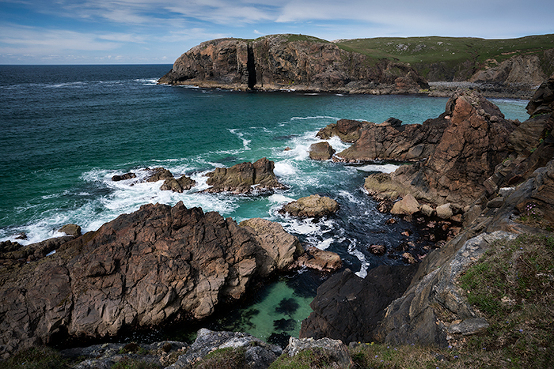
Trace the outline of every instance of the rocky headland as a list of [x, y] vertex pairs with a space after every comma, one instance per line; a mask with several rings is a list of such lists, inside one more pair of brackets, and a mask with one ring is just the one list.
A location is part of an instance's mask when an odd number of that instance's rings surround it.
[[253, 40], [235, 39], [231, 38], [206, 41], [186, 52], [176, 60], [171, 71], [160, 79], [158, 83], [174, 85], [191, 85], [210, 88], [269, 91], [283, 90], [292, 91], [379, 94], [395, 94], [416, 93], [449, 97], [459, 88], [474, 89], [489, 97], [531, 98], [538, 85], [554, 71], [552, 40], [553, 35], [531, 36], [513, 40], [487, 40], [472, 38], [429, 37], [423, 38], [382, 38], [327, 41], [311, 36], [288, 34], [266, 36]]
[[405, 63], [400, 63], [387, 59], [377, 60], [362, 54], [345, 50], [333, 43], [310, 36], [288, 35], [272, 35], [253, 40], [231, 39], [220, 39], [204, 42], [186, 52], [174, 62], [173, 69], [160, 79], [158, 83], [176, 85], [180, 84], [243, 90], [283, 90], [329, 92], [384, 94], [399, 93], [416, 93], [428, 86], [415, 70]]

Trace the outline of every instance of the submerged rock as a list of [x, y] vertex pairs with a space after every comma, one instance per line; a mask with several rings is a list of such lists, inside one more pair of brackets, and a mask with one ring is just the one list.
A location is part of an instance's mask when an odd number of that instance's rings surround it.
[[302, 217], [317, 218], [327, 216], [336, 213], [339, 208], [339, 204], [334, 200], [328, 197], [316, 195], [301, 198], [293, 202], [287, 204], [279, 211], [282, 213], [288, 213], [293, 216]]

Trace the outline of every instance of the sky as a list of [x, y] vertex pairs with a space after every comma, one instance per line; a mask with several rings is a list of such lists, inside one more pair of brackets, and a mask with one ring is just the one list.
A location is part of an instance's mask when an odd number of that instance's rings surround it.
[[346, 0], [78, 0], [0, 0], [0, 64], [172, 64], [180, 55], [201, 42], [217, 38], [230, 37], [250, 39], [272, 34], [287, 33], [310, 35], [327, 40], [382, 37], [438, 36], [493, 38], [511, 38], [554, 33], [554, 1], [549, 0]]

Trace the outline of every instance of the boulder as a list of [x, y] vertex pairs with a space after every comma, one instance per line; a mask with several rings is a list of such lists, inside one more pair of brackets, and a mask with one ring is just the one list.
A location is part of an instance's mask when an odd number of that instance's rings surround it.
[[162, 167], [157, 167], [152, 169], [148, 168], [145, 170], [149, 173], [148, 174], [145, 180], [147, 182], [156, 182], [162, 180], [170, 179], [174, 178], [173, 174], [168, 170]]
[[313, 311], [308, 318], [302, 322], [300, 334], [301, 338], [311, 337], [315, 339], [326, 337], [344, 342], [370, 342], [375, 341], [374, 330], [384, 315], [384, 309], [395, 299], [401, 296], [408, 286], [416, 270], [414, 266], [391, 266], [381, 265], [373, 269], [369, 270], [367, 276], [362, 279], [348, 269], [332, 276], [319, 287], [316, 296], [310, 305]]
[[413, 195], [407, 194], [399, 201], [395, 202], [390, 212], [391, 214], [402, 215], [412, 215], [420, 210], [420, 206], [418, 202]]
[[330, 146], [328, 142], [324, 141], [322, 142], [316, 143], [311, 145], [310, 147], [309, 154], [310, 159], [315, 160], [327, 160], [331, 159], [331, 158], [335, 152], [335, 150]]
[[287, 213], [293, 216], [302, 217], [317, 218], [327, 216], [336, 213], [339, 208], [339, 204], [334, 200], [328, 197], [316, 195], [301, 198], [293, 202], [287, 204], [279, 211], [282, 213]]
[[436, 213], [439, 218], [445, 219], [449, 219], [454, 215], [452, 207], [450, 203], [447, 203], [436, 207]]
[[171, 178], [166, 179], [160, 188], [162, 190], [170, 190], [174, 192], [182, 193], [184, 191], [189, 190], [196, 185], [196, 182], [189, 177], [182, 175], [179, 179]]
[[64, 233], [69, 236], [72, 236], [77, 237], [81, 236], [81, 227], [75, 224], [66, 224], [57, 231], [63, 233]]
[[276, 189], [282, 189], [286, 188], [283, 184], [279, 183], [274, 173], [274, 162], [270, 161], [266, 158], [261, 158], [254, 163], [245, 162], [235, 165], [229, 168], [218, 168], [214, 171], [206, 174], [208, 177], [207, 184], [212, 186], [205, 191], [211, 193], [226, 192], [230, 192], [238, 194], [246, 194], [250, 193], [254, 190], [261, 191], [272, 191]]
[[335, 253], [330, 251], [317, 249], [316, 247], [308, 247], [305, 253], [299, 257], [291, 266], [291, 268], [296, 269], [304, 267], [315, 270], [323, 272], [334, 272], [342, 267], [342, 261], [339, 255]]
[[368, 251], [375, 255], [381, 256], [385, 254], [386, 252], [386, 246], [382, 245], [372, 245], [368, 247]]
[[[287, 270], [290, 252], [281, 251], [290, 249], [297, 250], [297, 243], [275, 233], [272, 240], [275, 250], [266, 242], [262, 247], [260, 239], [268, 238], [262, 232], [259, 237], [253, 228], [240, 227], [231, 218], [225, 219], [215, 212], [204, 213], [200, 208], [188, 209], [180, 202], [173, 207], [159, 204], [144, 205], [136, 212], [122, 215], [93, 232], [89, 232], [78, 238], [70, 237], [48, 248], [49, 241], [40, 249], [24, 247], [11, 253], [38, 251], [42, 260], [12, 263], [10, 267], [0, 269], [0, 353], [3, 357], [17, 349], [39, 344], [47, 344], [60, 337], [71, 336], [100, 337], [117, 334], [124, 328], [152, 327], [178, 319], [196, 320], [212, 315], [221, 301], [234, 301], [241, 298], [250, 284], [267, 276], [272, 269], [263, 266], [271, 265]], [[44, 259], [43, 255], [54, 246], [56, 253]], [[271, 255], [278, 255], [278, 260], [273, 259]]]

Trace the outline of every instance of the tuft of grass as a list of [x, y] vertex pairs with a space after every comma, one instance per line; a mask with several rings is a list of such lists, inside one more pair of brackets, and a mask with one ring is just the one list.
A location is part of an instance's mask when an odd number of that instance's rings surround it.
[[111, 366], [111, 369], [159, 369], [162, 367], [156, 363], [148, 362], [143, 360], [130, 358], [125, 358]]
[[211, 369], [215, 368], [220, 369], [237, 369], [246, 367], [245, 354], [247, 348], [229, 348], [217, 349], [211, 352], [193, 365], [193, 369]]
[[21, 350], [4, 362], [0, 362], [0, 367], [7, 369], [60, 369], [69, 368], [68, 361], [61, 356], [59, 352], [51, 348], [45, 347], [32, 347], [32, 348]]
[[313, 369], [334, 368], [338, 368], [338, 367], [332, 358], [321, 348], [314, 348], [301, 351], [296, 356], [290, 357], [285, 354], [282, 355], [270, 365], [269, 369]]

